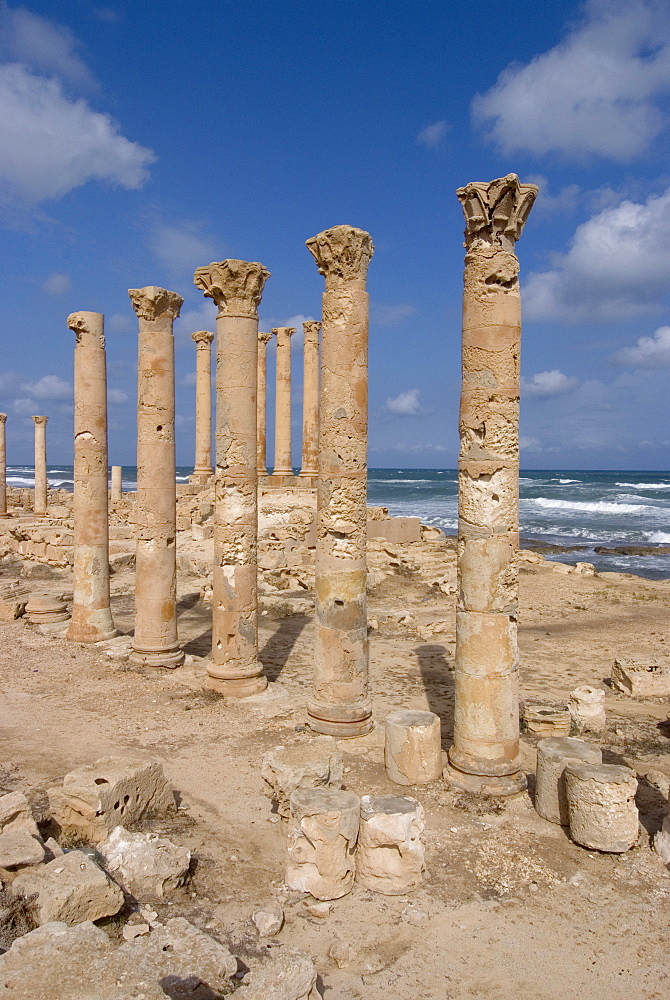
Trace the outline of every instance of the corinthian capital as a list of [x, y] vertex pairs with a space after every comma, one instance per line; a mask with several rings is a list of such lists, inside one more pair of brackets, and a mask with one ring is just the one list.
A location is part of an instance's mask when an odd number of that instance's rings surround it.
[[260, 332], [259, 330], [258, 337], [259, 343], [265, 345], [269, 342], [273, 335], [274, 331], [270, 332]]
[[135, 313], [142, 319], [153, 321], [166, 314], [173, 319], [178, 317], [184, 301], [182, 297], [176, 293], [156, 286], [147, 286], [139, 289], [129, 289], [128, 293]]
[[457, 195], [462, 206], [466, 222], [465, 239], [468, 246], [476, 237], [491, 242], [502, 243], [504, 239], [512, 243], [518, 240], [538, 192], [537, 185], [520, 183], [517, 174], [510, 174], [505, 177], [488, 182], [473, 182], [457, 190]]
[[303, 321], [304, 342], [318, 342], [318, 338], [321, 327], [321, 321]]
[[271, 273], [260, 263], [230, 259], [219, 262], [215, 262], [197, 269], [194, 274], [194, 284], [203, 291], [204, 295], [213, 299], [220, 312], [234, 315], [239, 314], [257, 317], [257, 309], [262, 297], [264, 285]]
[[31, 416], [36, 425], [39, 426], [45, 425], [48, 421], [48, 416], [44, 415]]
[[276, 335], [278, 346], [281, 342], [282, 345], [289, 344], [291, 336], [296, 332], [296, 328], [286, 327], [272, 328], [272, 334]]
[[315, 259], [319, 272], [326, 278], [326, 285], [354, 281], [364, 285], [369, 264], [374, 252], [374, 248], [370, 234], [365, 231], [350, 226], [340, 225], [327, 230], [306, 241], [306, 246]]
[[0, 424], [5, 424], [7, 419], [7, 414], [5, 413], [0, 413]]
[[214, 338], [214, 334], [209, 331], [197, 331], [192, 333], [192, 339], [196, 344], [198, 349], [209, 348]]

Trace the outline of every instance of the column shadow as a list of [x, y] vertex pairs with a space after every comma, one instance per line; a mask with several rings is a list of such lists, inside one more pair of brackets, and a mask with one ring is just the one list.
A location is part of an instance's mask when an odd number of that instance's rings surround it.
[[451, 745], [453, 733], [454, 693], [453, 662], [447, 658], [445, 646], [440, 644], [424, 644], [413, 649], [417, 656], [424, 686], [430, 710], [440, 717], [442, 741], [445, 750]]
[[310, 616], [304, 614], [288, 615], [281, 620], [278, 628], [259, 652], [259, 659], [263, 665], [264, 672], [270, 682], [278, 680], [295, 644], [307, 623], [311, 620]]

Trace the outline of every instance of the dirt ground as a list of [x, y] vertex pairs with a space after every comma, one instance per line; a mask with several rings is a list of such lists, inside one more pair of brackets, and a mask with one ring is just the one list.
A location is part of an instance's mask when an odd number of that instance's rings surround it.
[[[23, 620], [0, 625], [0, 689], [1, 787], [28, 791], [37, 809], [46, 809], [45, 789], [75, 767], [105, 755], [124, 753], [160, 759], [182, 802], [176, 818], [155, 827], [193, 850], [197, 863], [191, 885], [157, 908], [163, 915], [182, 915], [228, 944], [242, 962], [255, 963], [270, 949], [292, 946], [306, 950], [314, 959], [324, 1000], [434, 998], [441, 1000], [563, 1000], [566, 994], [585, 1000], [670, 997], [670, 873], [649, 846], [649, 835], [659, 828], [665, 803], [657, 787], [644, 776], [652, 770], [670, 776], [668, 703], [631, 700], [606, 686], [615, 655], [656, 653], [670, 645], [670, 583], [609, 574], [591, 577], [557, 574], [546, 564], [522, 566], [520, 640], [522, 697], [535, 704], [565, 703], [570, 690], [582, 682], [605, 687], [608, 728], [600, 741], [607, 762], [624, 762], [638, 771], [642, 834], [640, 845], [623, 856], [603, 855], [576, 847], [562, 829], [544, 821], [532, 810], [534, 739], [523, 738], [523, 761], [529, 776], [529, 795], [503, 807], [456, 797], [440, 782], [411, 790], [427, 810], [425, 885], [408, 897], [386, 897], [356, 888], [324, 918], [309, 915], [302, 895], [284, 888], [285, 828], [264, 793], [259, 765], [264, 751], [278, 744], [312, 739], [304, 724], [313, 644], [312, 616], [303, 609], [305, 593], [284, 595], [288, 609], [295, 598], [302, 613], [281, 615], [262, 606], [259, 649], [273, 692], [255, 704], [229, 704], [204, 690], [204, 659], [210, 643], [210, 610], [200, 599], [200, 582], [183, 574], [179, 580], [179, 628], [191, 662], [175, 671], [144, 669], [59, 638], [47, 637]], [[397, 708], [429, 708], [441, 715], [445, 750], [451, 741], [455, 600], [405, 572], [387, 579], [370, 595], [370, 671], [376, 730], [365, 738], [339, 742], [346, 761], [345, 785], [360, 794], [398, 791], [384, 775], [383, 718]], [[277, 897], [287, 911], [284, 930], [268, 943], [260, 941], [250, 919], [253, 909]], [[132, 570], [113, 575], [113, 609], [118, 629], [130, 633], [133, 623]], [[46, 569], [30, 588], [57, 593], [71, 589], [71, 578]], [[444, 630], [426, 642], [416, 630], [435, 620], [447, 621]], [[339, 940], [339, 965], [328, 953]], [[397, 624], [406, 612], [414, 621]]]

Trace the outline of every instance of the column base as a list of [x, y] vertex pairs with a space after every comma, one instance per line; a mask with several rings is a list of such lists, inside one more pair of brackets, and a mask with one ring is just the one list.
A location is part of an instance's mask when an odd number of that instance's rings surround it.
[[65, 636], [67, 640], [83, 644], [93, 644], [111, 639], [119, 635], [118, 630], [112, 626], [109, 630], [96, 630], [86, 626], [71, 622]]
[[185, 655], [183, 650], [178, 647], [162, 651], [154, 651], [138, 650], [133, 647], [129, 658], [131, 662], [141, 665], [155, 667], [161, 667], [171, 669], [178, 667], [184, 662]]
[[368, 704], [354, 708], [348, 709], [338, 706], [329, 707], [310, 703], [307, 707], [307, 717], [306, 722], [310, 729], [321, 734], [334, 736], [340, 738], [356, 737], [365, 735], [371, 731], [374, 725], [371, 706]]
[[195, 485], [206, 486], [212, 478], [213, 474], [212, 470], [194, 470], [194, 473], [189, 476], [189, 485]]
[[260, 693], [266, 689], [268, 685], [267, 677], [262, 674], [249, 677], [228, 678], [216, 677], [209, 674], [207, 681], [207, 688], [229, 699], [242, 699]]
[[[527, 781], [525, 773], [517, 767], [510, 773], [482, 773], [487, 762], [481, 762], [482, 771], [475, 773], [468, 771], [463, 771], [454, 764], [450, 749], [448, 762], [443, 771], [443, 777], [449, 788], [479, 796], [502, 797], [508, 797], [524, 792], [527, 786]], [[514, 767], [514, 763], [510, 762], [506, 766]], [[496, 770], [497, 765], [493, 764], [491, 770]]]
[[309, 470], [311, 469], [301, 469], [299, 476], [303, 478], [308, 477], [315, 477], [319, 474], [317, 469]]

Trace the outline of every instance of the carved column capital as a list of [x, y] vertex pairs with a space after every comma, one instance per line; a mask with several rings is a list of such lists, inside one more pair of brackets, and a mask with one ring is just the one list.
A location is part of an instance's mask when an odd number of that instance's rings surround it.
[[260, 332], [259, 330], [258, 337], [259, 342], [265, 345], [269, 342], [274, 334], [274, 331], [268, 332]]
[[260, 263], [229, 259], [221, 262], [215, 262], [197, 269], [194, 274], [194, 284], [203, 291], [205, 297], [212, 298], [219, 309], [219, 314], [250, 316], [257, 319], [257, 310], [262, 296], [264, 285], [271, 273]]
[[147, 286], [139, 289], [129, 289], [128, 293], [134, 310], [138, 317], [150, 321], [155, 321], [161, 316], [166, 314], [173, 319], [178, 317], [184, 300], [179, 294], [157, 286]]
[[98, 346], [103, 349], [105, 348], [105, 340], [103, 331], [104, 327], [104, 318], [102, 314], [81, 311], [73, 313], [68, 316], [67, 323], [68, 328], [75, 332], [77, 343], [81, 343], [81, 334], [86, 333], [98, 338]]
[[276, 335], [278, 344], [286, 344], [290, 343], [290, 339], [296, 331], [296, 328], [286, 327], [272, 328], [272, 334]]
[[208, 349], [214, 338], [214, 334], [209, 331], [197, 331], [192, 333], [192, 340], [196, 343], [197, 349]]
[[480, 239], [493, 244], [512, 246], [519, 238], [538, 192], [538, 187], [532, 184], [521, 184], [516, 174], [510, 174], [505, 177], [488, 182], [472, 182], [457, 190], [457, 195], [462, 206], [466, 222], [465, 236], [466, 246], [470, 246], [475, 239]]
[[48, 421], [48, 416], [44, 415], [38, 415], [36, 416], [32, 416], [33, 421], [35, 422], [36, 426], [45, 425]]
[[0, 413], [0, 424], [5, 424], [7, 419], [7, 414], [5, 413]]
[[319, 271], [325, 278], [327, 287], [332, 285], [337, 286], [345, 282], [354, 281], [364, 286], [370, 261], [375, 250], [370, 233], [347, 225], [340, 225], [327, 230], [306, 241], [306, 246], [315, 259]]
[[319, 333], [321, 329], [321, 321], [304, 321], [302, 325], [303, 326], [304, 340], [305, 343], [313, 343], [318, 342]]

